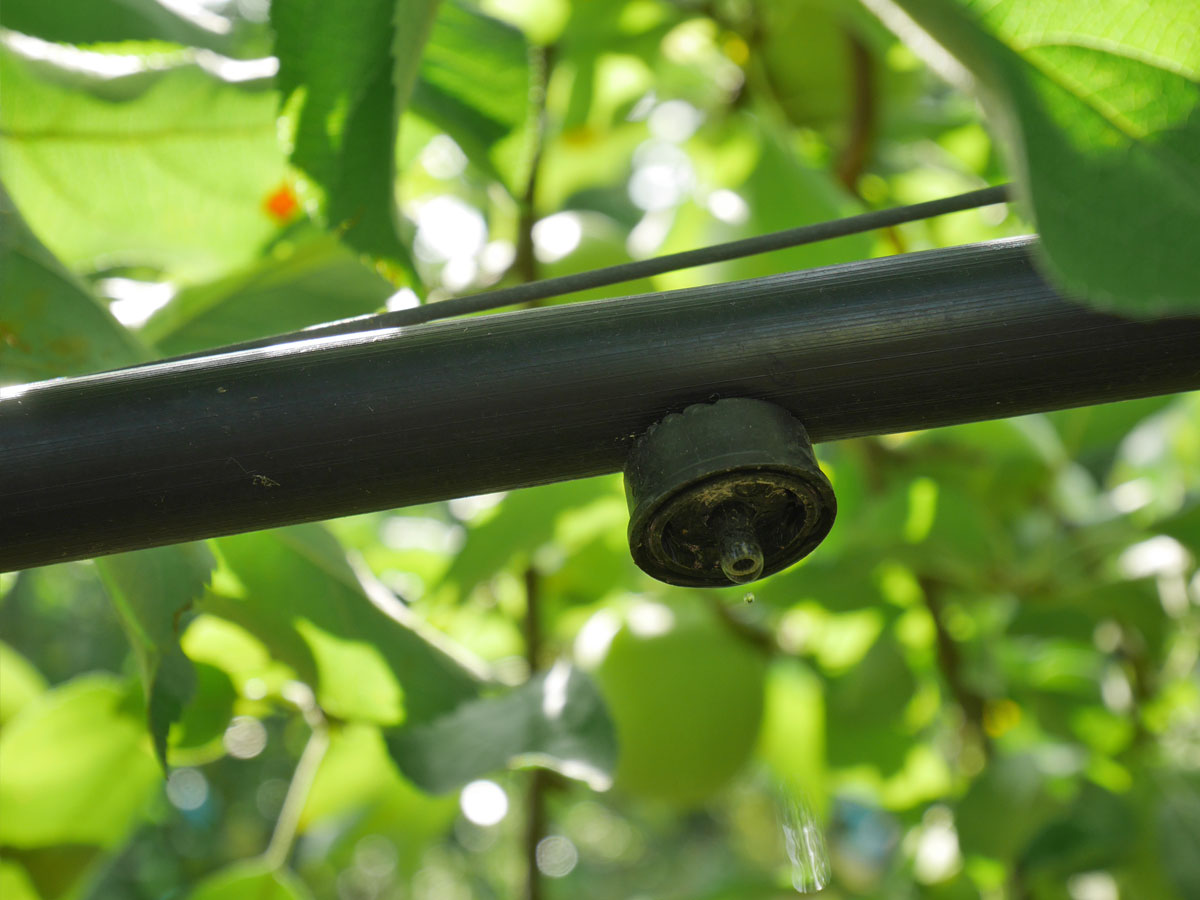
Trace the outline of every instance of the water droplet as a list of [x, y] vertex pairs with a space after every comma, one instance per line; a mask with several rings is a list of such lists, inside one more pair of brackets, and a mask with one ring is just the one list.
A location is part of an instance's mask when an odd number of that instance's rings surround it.
[[798, 790], [780, 790], [780, 814], [786, 849], [792, 869], [792, 885], [799, 893], [815, 893], [825, 888], [830, 883], [831, 871], [828, 852], [821, 828], [809, 803]]
[[747, 592], [743, 597], [743, 602], [747, 604], [752, 604], [755, 600], [755, 596], [753, 592]]

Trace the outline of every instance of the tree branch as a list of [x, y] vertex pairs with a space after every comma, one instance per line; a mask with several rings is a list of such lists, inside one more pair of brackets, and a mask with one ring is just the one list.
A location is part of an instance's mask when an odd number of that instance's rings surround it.
[[[526, 815], [523, 845], [526, 864], [525, 900], [542, 900], [542, 886], [537, 863], [537, 848], [546, 830], [546, 807], [545, 798], [548, 772], [539, 768], [534, 768], [530, 771], [526, 797]], [[540, 575], [532, 563], [525, 569], [524, 578], [526, 605], [524, 624], [525, 650], [531, 678], [537, 672], [542, 648], [540, 597]]]
[[[521, 283], [539, 280], [539, 269], [532, 238], [533, 227], [538, 219], [537, 195], [540, 169], [545, 147], [547, 123], [546, 97], [549, 78], [553, 66], [554, 50], [553, 46], [533, 48], [532, 53], [532, 82], [530, 96], [532, 111], [531, 139], [532, 147], [525, 189], [519, 201], [520, 206], [517, 231], [517, 242], [512, 271]], [[539, 301], [531, 301], [528, 306], [540, 305]]]
[[926, 576], [919, 579], [925, 604], [932, 618], [935, 628], [937, 658], [940, 671], [952, 695], [963, 711], [965, 736], [977, 741], [986, 759], [992, 759], [994, 749], [984, 725], [984, 711], [986, 699], [965, 681], [963, 671], [963, 661], [959, 646], [943, 624], [944, 607], [943, 600], [945, 586], [936, 580]]
[[857, 183], [870, 156], [875, 139], [876, 97], [874, 80], [874, 65], [869, 49], [857, 35], [846, 29], [845, 36], [849, 52], [852, 100], [848, 120], [848, 136], [836, 166], [836, 177], [851, 193], [858, 194]]

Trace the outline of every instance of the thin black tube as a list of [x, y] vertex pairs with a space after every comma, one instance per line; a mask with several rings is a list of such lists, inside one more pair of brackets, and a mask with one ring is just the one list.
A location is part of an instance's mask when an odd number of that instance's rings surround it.
[[1029, 238], [875, 260], [671, 293], [576, 304], [341, 337], [11, 388], [0, 402], [0, 570], [604, 473], [620, 469], [633, 440], [664, 414], [713, 397], [746, 396], [777, 402], [799, 416], [815, 441], [922, 428], [1200, 388], [1200, 318], [1131, 321], [1065, 301], [1035, 272]]
[[1007, 201], [1011, 194], [1010, 185], [999, 185], [925, 202], [869, 212], [709, 246], [516, 285], [396, 311], [360, 316], [315, 326], [294, 332], [243, 342], [228, 347], [176, 356], [172, 359], [190, 359], [222, 352], [259, 348], [292, 341], [352, 333], [383, 328], [408, 326], [538, 301], [544, 299], [622, 283], [665, 273], [823, 241]]

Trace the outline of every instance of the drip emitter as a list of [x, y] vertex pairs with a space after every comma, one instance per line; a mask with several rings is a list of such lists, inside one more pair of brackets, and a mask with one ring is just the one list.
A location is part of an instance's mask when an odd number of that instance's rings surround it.
[[657, 422], [636, 442], [625, 467], [625, 488], [630, 511], [629, 539], [632, 556], [639, 567], [661, 581], [681, 586], [718, 587], [748, 583], [784, 569], [811, 552], [827, 536], [836, 515], [836, 500], [830, 483], [817, 464], [806, 429], [790, 412], [765, 400], [729, 398], [690, 406]]

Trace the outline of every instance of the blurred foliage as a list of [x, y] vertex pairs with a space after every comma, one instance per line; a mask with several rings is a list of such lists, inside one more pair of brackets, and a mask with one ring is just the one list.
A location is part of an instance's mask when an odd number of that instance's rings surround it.
[[[768, 898], [794, 893], [784, 830], [790, 810], [812, 806], [827, 831], [834, 897], [1189, 900], [1200, 894], [1200, 397], [1194, 393], [826, 445], [820, 455], [839, 497], [839, 523], [814, 557], [747, 590], [685, 591], [650, 582], [629, 560], [621, 483], [605, 477], [0, 575], [0, 895], [6, 900], [197, 898], [447, 898], [527, 896], [525, 860], [535, 858], [542, 897]], [[869, 0], [868, 9], [834, 0], [398, 0], [394, 2], [5, 0], [0, 9], [0, 383], [84, 373], [541, 275], [561, 274], [1016, 179], [1057, 274], [1092, 300], [1142, 313], [1196, 304], [1196, 11], [1180, 0], [1120, 4]], [[1015, 210], [991, 208], [633, 283], [627, 291], [659, 290], [1018, 234], [1030, 229]], [[929, 34], [973, 73], [987, 109], [926, 66], [947, 62]]]

